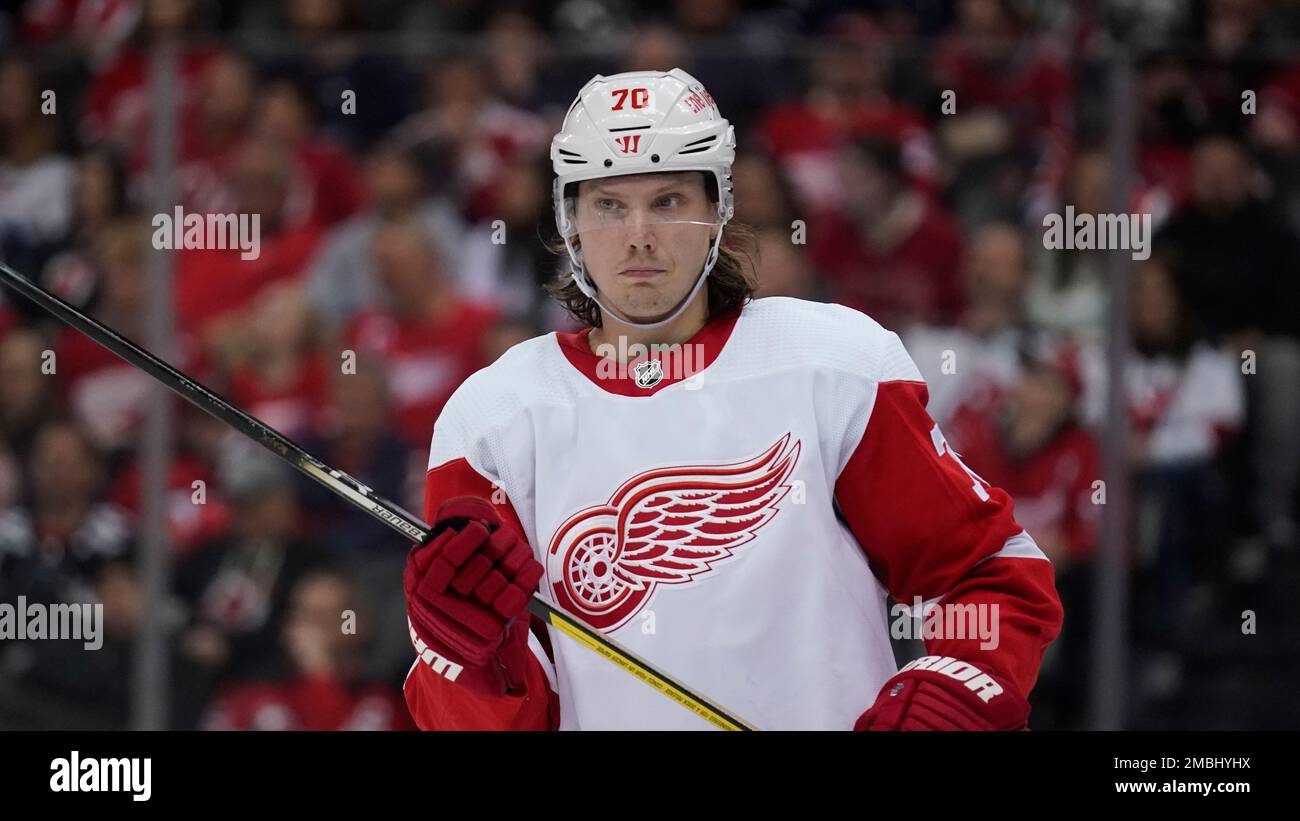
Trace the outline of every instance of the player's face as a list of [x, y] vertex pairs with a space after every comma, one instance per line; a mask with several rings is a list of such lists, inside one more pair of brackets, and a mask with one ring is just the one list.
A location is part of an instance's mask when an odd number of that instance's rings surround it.
[[626, 317], [652, 322], [670, 314], [693, 288], [707, 258], [717, 227], [716, 205], [707, 198], [703, 175], [697, 171], [626, 176], [580, 183], [575, 218], [578, 239], [587, 272], [594, 281], [602, 301]]

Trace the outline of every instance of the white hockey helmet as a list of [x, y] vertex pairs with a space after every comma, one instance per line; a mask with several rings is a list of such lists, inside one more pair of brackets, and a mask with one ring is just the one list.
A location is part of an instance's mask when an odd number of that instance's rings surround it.
[[642, 327], [654, 327], [674, 320], [699, 290], [718, 257], [722, 228], [734, 215], [731, 169], [735, 154], [734, 128], [720, 113], [715, 102], [700, 82], [679, 67], [668, 71], [640, 71], [593, 77], [578, 94], [551, 146], [551, 159], [556, 176], [553, 193], [556, 224], [573, 264], [573, 279], [583, 293], [598, 302], [595, 286], [585, 271], [580, 250], [574, 247], [576, 182], [631, 174], [700, 171], [710, 175], [716, 185], [718, 229], [713, 246], [694, 289], [669, 318], [653, 323], [624, 322]]

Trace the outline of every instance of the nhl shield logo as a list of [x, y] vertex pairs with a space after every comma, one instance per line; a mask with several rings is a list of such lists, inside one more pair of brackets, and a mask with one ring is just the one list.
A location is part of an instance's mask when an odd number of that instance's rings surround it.
[[634, 381], [637, 387], [645, 389], [653, 387], [659, 383], [663, 377], [662, 364], [657, 360], [648, 360], [637, 365], [633, 368], [634, 376]]

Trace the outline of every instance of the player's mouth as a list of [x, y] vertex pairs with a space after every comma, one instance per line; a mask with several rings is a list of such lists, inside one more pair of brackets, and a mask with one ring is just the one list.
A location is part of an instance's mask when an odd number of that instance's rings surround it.
[[656, 268], [628, 268], [619, 272], [620, 275], [631, 278], [640, 279], [653, 277], [666, 272], [666, 269]]

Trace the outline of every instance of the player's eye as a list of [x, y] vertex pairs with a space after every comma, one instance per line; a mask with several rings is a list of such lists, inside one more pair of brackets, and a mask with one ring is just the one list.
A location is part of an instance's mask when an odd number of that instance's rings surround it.
[[673, 193], [662, 196], [656, 201], [656, 207], [667, 208], [673, 208], [678, 207], [682, 204], [683, 198], [681, 195]]
[[617, 208], [617, 201], [609, 198], [602, 198], [597, 201], [596, 206], [598, 210], [613, 210]]

